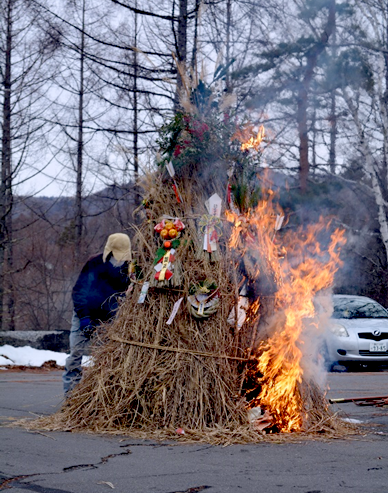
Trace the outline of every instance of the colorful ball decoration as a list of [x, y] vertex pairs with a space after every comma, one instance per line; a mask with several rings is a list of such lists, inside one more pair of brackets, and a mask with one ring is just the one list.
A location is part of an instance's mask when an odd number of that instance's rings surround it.
[[181, 220], [177, 219], [173, 220], [164, 219], [154, 227], [155, 231], [160, 234], [161, 238], [164, 240], [174, 239], [179, 237], [180, 233], [185, 227]]

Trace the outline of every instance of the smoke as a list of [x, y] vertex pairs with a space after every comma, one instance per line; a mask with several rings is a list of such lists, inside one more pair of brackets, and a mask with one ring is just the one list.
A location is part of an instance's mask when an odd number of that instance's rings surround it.
[[327, 291], [315, 298], [314, 302], [315, 310], [315, 314], [314, 318], [304, 320], [300, 344], [300, 348], [302, 352], [301, 366], [305, 377], [307, 381], [313, 381], [319, 385], [323, 390], [326, 386], [327, 374], [327, 370], [325, 364], [325, 333], [329, 330], [330, 318], [333, 311], [333, 307], [331, 291]]

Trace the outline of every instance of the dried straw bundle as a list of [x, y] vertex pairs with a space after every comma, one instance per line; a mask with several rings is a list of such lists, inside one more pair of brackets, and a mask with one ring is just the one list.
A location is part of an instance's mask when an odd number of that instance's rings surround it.
[[303, 404], [303, 430], [309, 434], [320, 433], [325, 433], [341, 435], [342, 434], [356, 431], [356, 427], [339, 419], [337, 415], [332, 411], [331, 407], [322, 390], [315, 382], [304, 379], [300, 385], [299, 390], [301, 396], [301, 400]]
[[[232, 282], [230, 257], [226, 250], [218, 264], [196, 259], [196, 249], [199, 243], [194, 219], [204, 213], [204, 197], [193, 196], [194, 192], [188, 185], [181, 188], [184, 204], [178, 204], [173, 191], [161, 181], [152, 181], [150, 214], [155, 221], [144, 220], [141, 226], [137, 228], [132, 244], [137, 260], [144, 271], [146, 279], [153, 275], [152, 262], [159, 245], [153, 227], [163, 214], [178, 217], [187, 225], [176, 255], [183, 268], [183, 283], [179, 289], [166, 289], [150, 288], [145, 304], [137, 304], [142, 284], [136, 285], [132, 295], [124, 301], [114, 321], [99, 332], [93, 348], [93, 365], [85, 370], [83, 378], [61, 410], [51, 421], [55, 428], [70, 429], [86, 429], [96, 431], [160, 430], [181, 427], [201, 432], [210, 428], [237, 428], [246, 423], [246, 413], [239, 391], [241, 384], [241, 367], [245, 359], [243, 351], [239, 349], [238, 334], [225, 322], [235, 301], [235, 288]], [[172, 324], [166, 324], [175, 303], [181, 297], [187, 298], [190, 286], [205, 278], [214, 281], [220, 289], [221, 301], [218, 311], [208, 319], [199, 321], [190, 315], [184, 301]]]
[[[83, 380], [71, 397], [63, 415], [67, 415], [75, 426], [86, 427], [96, 431], [121, 428], [154, 429], [169, 427], [184, 427], [200, 429], [216, 424], [224, 426], [243, 419], [243, 410], [238, 397], [238, 367], [239, 361], [222, 357], [226, 355], [236, 356], [238, 352], [231, 331], [224, 324], [228, 303], [228, 287], [219, 275], [218, 281], [223, 284], [222, 291], [225, 301], [216, 315], [203, 324], [194, 320], [182, 306], [171, 326], [165, 325], [175, 303], [185, 293], [153, 290], [149, 292], [148, 300], [142, 307], [136, 303], [140, 291], [139, 287], [122, 307], [115, 322], [106, 329], [93, 353], [94, 365], [86, 370]], [[189, 351], [220, 355], [220, 357], [198, 355]], [[133, 345], [131, 341], [144, 345]]]
[[[204, 197], [187, 182], [180, 187], [184, 203], [179, 205], [170, 187], [153, 175], [144, 186], [149, 193], [148, 215], [139, 227], [134, 226], [133, 249], [139, 265], [143, 268], [146, 279], [153, 275], [152, 263], [159, 245], [152, 226], [164, 215], [179, 217], [187, 226], [176, 255], [183, 268], [183, 281], [180, 289], [150, 288], [145, 304], [137, 304], [142, 285], [136, 285], [132, 295], [124, 301], [114, 321], [98, 332], [93, 349], [93, 365], [85, 369], [83, 378], [59, 412], [52, 416], [28, 423], [28, 427], [53, 430], [87, 430], [96, 432], [125, 433], [144, 438], [178, 438], [187, 442], [200, 441], [216, 444], [244, 443], [261, 441], [265, 437], [248, 422], [245, 402], [241, 392], [246, 365], [247, 347], [252, 341], [251, 326], [239, 332], [225, 322], [238, 296], [235, 266], [225, 245], [220, 244], [220, 262], [210, 264], [205, 255], [200, 261], [197, 254], [201, 244], [194, 221], [204, 213]], [[221, 300], [218, 312], [205, 320], [198, 320], [192, 317], [183, 302], [172, 324], [166, 324], [176, 301], [182, 297], [186, 299], [191, 285], [206, 279], [215, 281], [220, 290]], [[315, 386], [302, 385], [308, 419], [304, 430], [311, 433], [328, 432], [332, 434], [344, 434], [349, 430], [330, 411], [323, 396]], [[174, 430], [181, 427], [185, 430], [185, 436], [178, 436]], [[220, 240], [225, 241], [226, 234]]]

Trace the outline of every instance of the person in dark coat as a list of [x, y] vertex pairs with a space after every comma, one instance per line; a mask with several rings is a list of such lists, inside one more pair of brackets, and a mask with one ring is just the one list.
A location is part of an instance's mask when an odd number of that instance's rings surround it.
[[130, 275], [129, 270], [132, 257], [130, 239], [126, 234], [116, 233], [109, 236], [103, 253], [92, 257], [85, 264], [72, 290], [74, 309], [70, 334], [70, 354], [66, 360], [63, 381], [65, 395], [69, 393], [82, 378], [82, 356], [89, 354], [90, 339], [99, 325], [112, 319], [118, 307], [118, 300], [126, 294], [130, 281]]

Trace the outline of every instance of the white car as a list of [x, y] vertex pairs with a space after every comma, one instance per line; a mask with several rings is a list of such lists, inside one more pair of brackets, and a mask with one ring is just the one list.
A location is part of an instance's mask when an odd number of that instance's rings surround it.
[[325, 357], [329, 367], [336, 363], [347, 365], [358, 363], [371, 365], [371, 363], [388, 364], [388, 310], [377, 302], [368, 297], [338, 294], [333, 296], [333, 313], [330, 320], [330, 326], [325, 337]]

